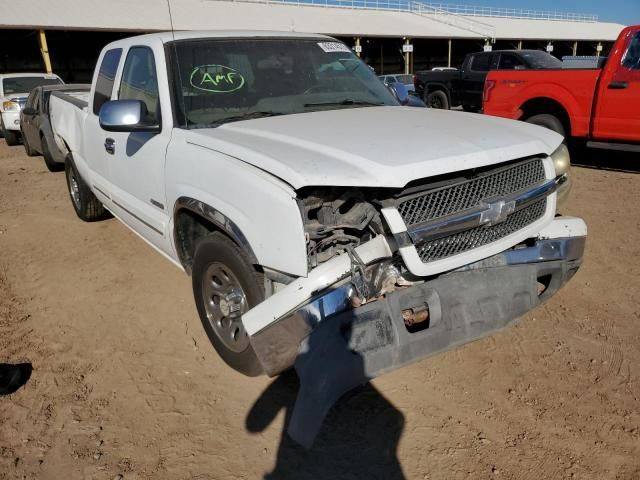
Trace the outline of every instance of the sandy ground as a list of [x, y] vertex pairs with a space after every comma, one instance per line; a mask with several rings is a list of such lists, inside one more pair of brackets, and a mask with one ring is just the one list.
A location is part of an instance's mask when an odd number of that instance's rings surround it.
[[590, 226], [586, 263], [570, 284], [548, 303], [505, 332], [386, 375], [343, 399], [331, 412], [312, 451], [303, 451], [281, 434], [297, 390], [295, 376], [246, 378], [227, 368], [211, 348], [203, 332], [192, 301], [190, 279], [114, 220], [86, 225], [75, 217], [67, 195], [63, 174], [49, 174], [40, 157], [27, 158], [21, 147], [10, 148], [0, 139], [0, 363], [32, 362], [34, 372], [26, 386], [11, 396], [0, 397], [0, 479], [251, 479], [255, 478], [344, 479], [640, 479], [640, 255], [640, 177], [636, 157], [604, 152], [590, 152], [588, 162], [623, 169], [574, 168], [575, 187], [566, 213], [582, 216]]

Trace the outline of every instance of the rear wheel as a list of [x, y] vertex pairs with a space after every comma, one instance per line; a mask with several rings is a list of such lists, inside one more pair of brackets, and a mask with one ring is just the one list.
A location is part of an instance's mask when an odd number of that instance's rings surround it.
[[530, 117], [526, 119], [526, 122], [544, 127], [554, 131], [559, 134], [565, 137], [566, 135], [565, 129], [562, 123], [556, 116], [549, 114], [539, 114]]
[[43, 157], [46, 165], [49, 171], [54, 172], [60, 171], [64, 169], [64, 165], [60, 163], [54, 161], [49, 148], [48, 143], [44, 134], [41, 138], [42, 152]]
[[204, 237], [198, 242], [193, 262], [192, 280], [195, 303], [204, 328], [213, 346], [222, 359], [232, 368], [248, 376], [257, 376], [264, 372], [262, 367], [250, 343], [249, 338], [242, 323], [242, 315], [264, 299], [264, 275], [256, 270], [242, 249], [222, 233], [215, 232]]
[[78, 217], [84, 221], [89, 222], [101, 220], [109, 217], [109, 214], [99, 200], [95, 196], [80, 176], [70, 156], [65, 163], [65, 171], [68, 188], [73, 207]]
[[445, 92], [441, 90], [430, 92], [425, 98], [425, 102], [428, 107], [436, 109], [443, 109], [448, 110], [450, 107], [448, 98]]

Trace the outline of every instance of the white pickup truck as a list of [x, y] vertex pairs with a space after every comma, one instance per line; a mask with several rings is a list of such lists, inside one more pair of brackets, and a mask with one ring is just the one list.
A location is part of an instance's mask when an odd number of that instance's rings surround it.
[[[530, 124], [459, 112], [404, 107], [346, 45], [326, 36], [275, 32], [182, 32], [153, 34], [116, 41], [102, 50], [87, 103], [56, 91], [50, 102], [53, 127], [60, 145], [67, 150], [66, 176], [73, 206], [81, 219], [92, 222], [113, 214], [168, 259], [192, 276], [194, 297], [203, 326], [218, 354], [233, 368], [247, 375], [277, 374], [294, 365], [305, 379], [295, 360], [322, 341], [326, 355], [310, 369], [329, 368], [360, 381], [502, 329], [555, 293], [580, 267], [587, 230], [583, 220], [557, 215], [558, 199], [568, 191], [569, 155], [558, 134]], [[326, 353], [331, 336], [336, 331], [350, 357]], [[343, 363], [357, 357], [360, 367], [356, 373]]]
[[21, 133], [20, 124], [20, 111], [24, 106], [31, 91], [37, 86], [54, 85], [60, 85], [64, 83], [57, 75], [44, 73], [6, 73], [0, 75], [0, 136], [4, 137], [9, 146], [18, 145]]

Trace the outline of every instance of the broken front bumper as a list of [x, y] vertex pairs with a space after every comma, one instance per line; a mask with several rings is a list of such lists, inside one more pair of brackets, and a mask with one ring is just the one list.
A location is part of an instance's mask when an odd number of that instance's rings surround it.
[[[307, 278], [297, 280], [244, 315], [243, 322], [251, 339], [251, 343], [267, 374], [272, 376], [292, 367], [302, 346], [312, 333], [324, 329], [326, 324], [338, 324], [350, 351], [362, 356], [366, 378], [371, 378], [436, 353], [444, 351], [500, 330], [551, 296], [574, 275], [580, 266], [586, 239], [586, 226], [581, 219], [561, 217], [550, 223], [528, 247], [512, 249], [421, 283], [399, 289], [383, 298], [356, 308], [351, 307], [353, 288], [348, 280], [350, 261], [347, 255], [339, 256], [313, 270]], [[392, 249], [383, 236], [355, 249], [363, 262], [367, 264], [392, 256]], [[410, 310], [419, 312], [426, 309], [429, 313], [426, 327], [412, 333], [405, 325], [402, 313]]]

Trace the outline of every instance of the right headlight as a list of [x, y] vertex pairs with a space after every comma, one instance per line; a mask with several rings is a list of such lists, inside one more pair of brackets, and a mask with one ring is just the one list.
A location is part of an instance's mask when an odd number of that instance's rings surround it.
[[6, 112], [7, 111], [19, 111], [20, 107], [18, 103], [13, 101], [8, 100], [10, 101], [4, 101], [2, 104], [2, 110]]

